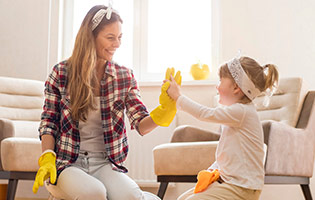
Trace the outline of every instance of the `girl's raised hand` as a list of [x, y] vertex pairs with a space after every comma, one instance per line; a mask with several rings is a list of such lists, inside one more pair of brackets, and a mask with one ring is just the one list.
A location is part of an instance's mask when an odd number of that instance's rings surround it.
[[170, 83], [169, 87], [167, 91], [168, 95], [174, 100], [177, 101], [178, 97], [182, 94], [180, 93], [181, 77], [180, 72], [178, 73], [176, 73], [175, 79], [171, 74], [170, 79]]

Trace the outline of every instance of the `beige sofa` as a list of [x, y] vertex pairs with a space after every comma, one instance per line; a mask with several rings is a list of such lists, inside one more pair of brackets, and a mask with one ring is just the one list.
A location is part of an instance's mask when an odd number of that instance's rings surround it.
[[15, 194], [19, 180], [34, 180], [36, 172], [38, 168], [37, 160], [41, 154], [41, 147], [38, 135], [38, 130], [43, 103], [44, 98], [43, 94], [44, 90], [44, 82], [32, 80], [4, 77], [0, 77], [0, 142], [1, 152], [0, 156], [1, 160], [0, 171], [0, 179], [5, 179], [9, 180], [7, 196], [7, 200], [14, 200]]
[[[306, 99], [307, 89], [301, 78], [284, 78], [280, 80], [278, 92], [272, 97], [268, 108], [262, 105], [264, 98], [263, 96], [256, 98], [255, 102], [260, 118], [264, 123], [265, 144], [268, 146], [265, 168], [266, 177], [264, 183], [291, 183], [300, 184], [305, 195], [310, 195], [308, 184], [313, 172], [314, 156], [314, 143], [315, 129], [313, 123], [307, 119], [314, 120], [315, 116], [315, 110], [312, 115], [311, 111], [315, 109], [313, 105], [314, 97], [314, 92], [309, 93]], [[200, 126], [197, 124], [192, 126], [179, 126], [174, 132], [171, 143], [159, 145], [153, 149], [155, 174], [157, 175], [158, 182], [161, 182], [158, 194], [159, 197], [163, 198], [169, 182], [192, 182], [196, 181], [196, 176], [199, 171], [207, 168], [215, 161], [215, 153], [219, 135], [213, 133], [217, 130], [208, 130], [200, 131]], [[301, 157], [305, 157], [306, 161], [301, 162]], [[303, 106], [303, 113], [301, 111]]]

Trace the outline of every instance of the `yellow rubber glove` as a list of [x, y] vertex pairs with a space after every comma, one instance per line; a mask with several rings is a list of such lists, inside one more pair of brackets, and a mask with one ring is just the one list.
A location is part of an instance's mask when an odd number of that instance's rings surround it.
[[194, 190], [194, 193], [198, 193], [203, 191], [208, 188], [209, 184], [210, 185], [217, 180], [220, 176], [220, 172], [216, 169], [212, 171], [207, 170], [203, 170], [199, 172], [197, 178], [198, 180]]
[[37, 193], [39, 186], [43, 186], [45, 180], [49, 178], [50, 176], [50, 181], [53, 185], [56, 181], [56, 177], [57, 175], [56, 170], [56, 166], [55, 161], [56, 163], [56, 157], [54, 153], [50, 152], [45, 152], [47, 153], [42, 154], [38, 161], [38, 163], [40, 167], [38, 171], [37, 172], [33, 186], [33, 193]]
[[[157, 125], [162, 126], [169, 126], [170, 124], [173, 120], [177, 111], [176, 106], [176, 102], [168, 96], [167, 91], [168, 87], [169, 89], [170, 82], [168, 81], [162, 85], [161, 89], [161, 93], [159, 99], [159, 101], [160, 105], [152, 111], [151, 111], [150, 115], [152, 119]], [[171, 75], [174, 76], [175, 69], [173, 68], [168, 68], [165, 75], [165, 80], [170, 80]], [[177, 72], [174, 79], [178, 85], [181, 85], [181, 80], [182, 78], [179, 70]]]

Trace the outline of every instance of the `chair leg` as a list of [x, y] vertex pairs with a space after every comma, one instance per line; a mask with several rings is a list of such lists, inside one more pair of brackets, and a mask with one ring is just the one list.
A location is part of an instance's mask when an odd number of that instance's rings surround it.
[[163, 200], [166, 190], [168, 186], [168, 182], [161, 182], [159, 188], [157, 196]]
[[300, 185], [304, 195], [305, 199], [306, 200], [312, 200], [312, 197], [310, 189], [308, 184], [303, 185], [302, 183], [301, 185]]
[[14, 200], [15, 198], [16, 191], [18, 183], [18, 179], [9, 179], [8, 189], [7, 194], [7, 200]]

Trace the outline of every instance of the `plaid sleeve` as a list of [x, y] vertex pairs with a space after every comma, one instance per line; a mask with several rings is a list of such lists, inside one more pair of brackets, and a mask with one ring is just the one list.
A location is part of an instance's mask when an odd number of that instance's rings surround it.
[[135, 129], [139, 132], [138, 126], [139, 126], [140, 121], [144, 118], [149, 115], [149, 114], [144, 104], [141, 99], [140, 92], [138, 87], [137, 82], [131, 70], [131, 79], [130, 88], [126, 97], [126, 113], [129, 119], [130, 125], [131, 125], [131, 129]]
[[42, 135], [46, 135], [46, 134], [54, 136], [56, 139], [56, 134], [58, 133], [59, 129], [60, 112], [59, 111], [59, 104], [61, 97], [60, 92], [58, 88], [59, 77], [58, 72], [58, 65], [56, 65], [51, 73], [45, 83], [45, 99], [43, 109], [43, 111], [41, 115], [41, 121], [39, 129], [40, 139]]

